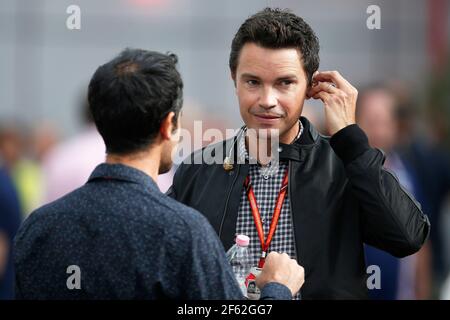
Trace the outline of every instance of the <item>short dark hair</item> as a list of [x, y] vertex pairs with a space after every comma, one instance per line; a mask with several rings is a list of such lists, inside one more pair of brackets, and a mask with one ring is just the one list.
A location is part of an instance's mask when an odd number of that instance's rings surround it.
[[282, 48], [295, 48], [300, 51], [304, 69], [308, 78], [308, 84], [310, 85], [312, 81], [312, 76], [319, 66], [319, 41], [311, 27], [301, 18], [288, 10], [265, 8], [265, 9], [251, 16], [241, 25], [232, 42], [229, 63], [232, 74], [236, 73], [240, 51], [246, 43], [254, 43], [260, 46], [273, 49]]
[[179, 112], [182, 107], [182, 95], [183, 83], [180, 75], [176, 68], [177, 56], [173, 54], [164, 54], [157, 52], [138, 49], [125, 49], [114, 59], [98, 68], [94, 74], [89, 84], [88, 97], [89, 107], [97, 128], [105, 143], [107, 153], [120, 154], [127, 154], [141, 151], [150, 146], [157, 135], [162, 121], [171, 111], [175, 112], [174, 125], [176, 125]]

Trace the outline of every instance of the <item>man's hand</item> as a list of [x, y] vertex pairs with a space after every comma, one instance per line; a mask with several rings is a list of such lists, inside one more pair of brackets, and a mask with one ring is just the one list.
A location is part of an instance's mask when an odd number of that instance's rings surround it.
[[320, 99], [324, 103], [326, 123], [329, 135], [333, 135], [340, 130], [347, 126], [355, 123], [355, 114], [358, 91], [336, 71], [326, 71], [320, 72], [316, 71], [313, 76], [313, 84], [307, 94], [308, 98]]
[[296, 260], [292, 259], [285, 253], [281, 254], [274, 252], [270, 252], [266, 258], [264, 266], [261, 273], [256, 278], [256, 285], [262, 289], [268, 282], [276, 282], [284, 285], [288, 287], [292, 293], [293, 296], [299, 291], [304, 282], [304, 268], [297, 264]]

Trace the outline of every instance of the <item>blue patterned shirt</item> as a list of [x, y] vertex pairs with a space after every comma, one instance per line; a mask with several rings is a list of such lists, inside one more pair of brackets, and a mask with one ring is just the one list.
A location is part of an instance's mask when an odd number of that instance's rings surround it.
[[[19, 299], [213, 299], [241, 299], [242, 295], [226, 258], [224, 249], [208, 221], [198, 212], [164, 195], [150, 176], [136, 169], [120, 164], [100, 164], [94, 171], [85, 185], [56, 201], [34, 211], [21, 227], [15, 241], [16, 294]], [[291, 293], [287, 287], [270, 282], [263, 290], [263, 298], [289, 299]], [[79, 287], [74, 287], [72, 281], [75, 275], [74, 266], [80, 271]]]

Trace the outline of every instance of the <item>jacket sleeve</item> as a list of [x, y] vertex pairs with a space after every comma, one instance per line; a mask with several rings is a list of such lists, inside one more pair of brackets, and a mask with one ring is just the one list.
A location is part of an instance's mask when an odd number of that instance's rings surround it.
[[363, 236], [365, 243], [386, 251], [397, 257], [402, 257], [413, 254], [419, 250], [429, 235], [430, 225], [428, 218], [422, 211], [420, 205], [407, 190], [402, 187], [394, 174], [383, 167], [385, 157], [382, 151], [369, 146], [367, 137], [363, 131], [355, 124], [342, 129], [331, 138], [330, 144], [337, 155], [343, 161], [353, 195], [359, 202]]

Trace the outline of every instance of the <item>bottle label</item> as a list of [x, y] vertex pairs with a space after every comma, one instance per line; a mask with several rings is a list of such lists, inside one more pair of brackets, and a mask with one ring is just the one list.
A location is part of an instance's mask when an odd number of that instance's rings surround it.
[[256, 277], [260, 274], [262, 269], [257, 267], [252, 267], [248, 276], [247, 276], [245, 284], [247, 288], [247, 298], [250, 300], [259, 300], [261, 292], [260, 291], [256, 284]]

